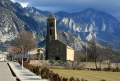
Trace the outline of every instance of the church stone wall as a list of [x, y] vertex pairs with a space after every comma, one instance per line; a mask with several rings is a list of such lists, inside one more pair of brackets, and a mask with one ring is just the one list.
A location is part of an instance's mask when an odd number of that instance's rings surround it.
[[57, 40], [52, 41], [49, 45], [48, 52], [48, 59], [55, 60], [66, 60], [66, 45], [62, 43]]

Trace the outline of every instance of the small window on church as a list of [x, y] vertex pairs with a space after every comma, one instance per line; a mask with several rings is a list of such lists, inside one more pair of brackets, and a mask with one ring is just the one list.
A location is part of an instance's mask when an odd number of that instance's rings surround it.
[[52, 29], [50, 29], [50, 35], [52, 35]]
[[54, 29], [50, 29], [50, 35], [53, 35], [54, 33]]

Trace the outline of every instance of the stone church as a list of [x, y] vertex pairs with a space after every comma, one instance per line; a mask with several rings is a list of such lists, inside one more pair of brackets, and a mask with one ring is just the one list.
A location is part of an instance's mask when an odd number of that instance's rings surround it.
[[46, 44], [46, 59], [49, 60], [57, 60], [70, 61], [74, 61], [74, 49], [68, 46], [62, 42], [58, 40], [56, 25], [56, 18], [53, 16], [49, 16], [47, 20], [47, 29]]

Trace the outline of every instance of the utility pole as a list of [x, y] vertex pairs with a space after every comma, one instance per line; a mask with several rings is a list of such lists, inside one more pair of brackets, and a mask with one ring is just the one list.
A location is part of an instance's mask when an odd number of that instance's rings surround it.
[[86, 48], [86, 63], [87, 61], [87, 56], [88, 58], [87, 53], [87, 40], [85, 44]]
[[23, 69], [23, 60], [24, 56], [23, 58], [24, 50], [22, 45], [22, 71]]

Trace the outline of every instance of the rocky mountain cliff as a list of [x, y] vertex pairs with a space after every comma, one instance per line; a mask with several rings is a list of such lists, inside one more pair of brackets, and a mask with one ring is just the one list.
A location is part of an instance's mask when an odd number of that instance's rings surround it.
[[13, 3], [8, 0], [0, 0], [0, 39], [1, 37], [0, 42], [4, 42], [12, 40], [15, 38], [20, 30], [24, 30], [25, 26], [24, 22], [18, 18], [15, 12], [14, 11], [14, 7], [11, 5], [15, 5]]
[[83, 11], [75, 13], [70, 13], [60, 12], [55, 14], [60, 17], [59, 27], [66, 30], [67, 31], [69, 31], [78, 37], [82, 39], [80, 40], [87, 40], [87, 41], [91, 40], [92, 36], [92, 32], [94, 32], [94, 34], [96, 37], [96, 41], [101, 44], [107, 46], [105, 45], [110, 45], [116, 48], [119, 48], [120, 46], [120, 37], [119, 39], [120, 33], [119, 34], [120, 30], [120, 23], [116, 18], [111, 15], [108, 14], [104, 12], [89, 8], [90, 9], [87, 9]]
[[[58, 39], [62, 41], [68, 45], [75, 48], [76, 50], [80, 50], [84, 44], [85, 41], [88, 41], [92, 39], [92, 34], [94, 30], [94, 35], [96, 36], [96, 40], [98, 44], [105, 45], [103, 46], [109, 45], [114, 46], [112, 47], [120, 49], [120, 37], [119, 39], [120, 33], [120, 22], [114, 17], [113, 16], [101, 11], [89, 8], [83, 11], [75, 13], [59, 12], [54, 14], [56, 17], [57, 21]], [[0, 37], [1, 37], [0, 41], [3, 42], [9, 41], [15, 38], [19, 32], [19, 31], [24, 30], [31, 31], [36, 37], [38, 41], [40, 41], [39, 45], [42, 46], [46, 45], [45, 44], [46, 26], [47, 28], [46, 23], [47, 16], [51, 13], [47, 11], [41, 11], [37, 9], [32, 7], [22, 8], [20, 4], [16, 3], [12, 3], [11, 1], [7, 0], [0, 0]]]

